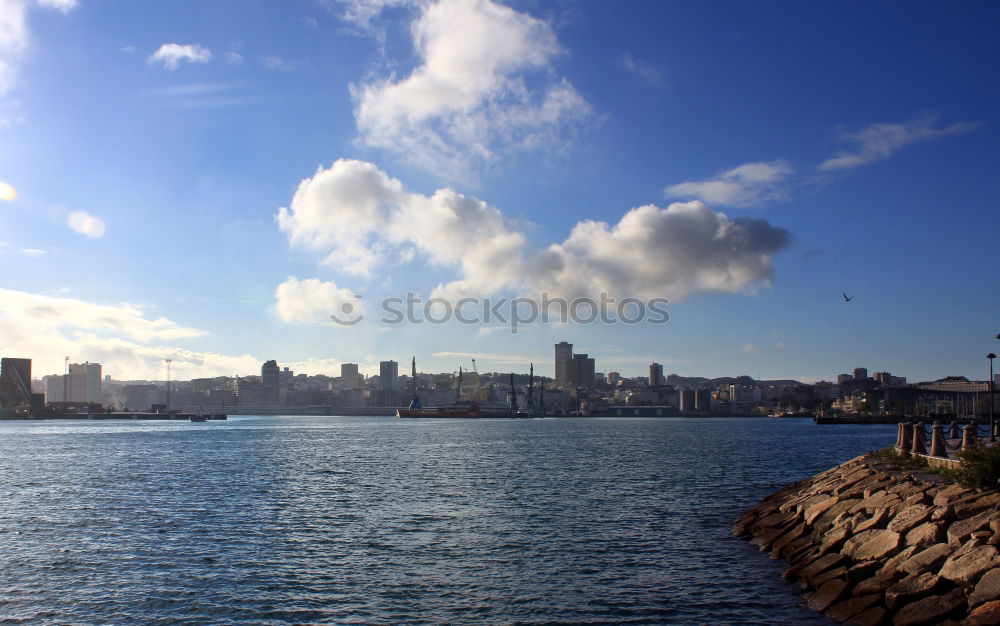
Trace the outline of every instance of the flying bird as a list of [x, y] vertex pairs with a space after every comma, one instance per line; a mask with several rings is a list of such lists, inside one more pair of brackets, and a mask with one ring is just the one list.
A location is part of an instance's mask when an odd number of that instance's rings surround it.
[[853, 300], [854, 297], [850, 297], [845, 293], [843, 293], [843, 298], [845, 302], [849, 302], [849, 301]]

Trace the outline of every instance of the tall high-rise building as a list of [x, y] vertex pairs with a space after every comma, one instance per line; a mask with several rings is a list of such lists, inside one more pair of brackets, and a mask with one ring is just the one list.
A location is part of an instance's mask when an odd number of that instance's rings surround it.
[[70, 363], [68, 369], [68, 402], [89, 403], [101, 403], [102, 382], [101, 364], [86, 362], [84, 363]]
[[585, 387], [590, 388], [594, 386], [595, 378], [595, 360], [586, 354], [574, 354], [570, 362], [570, 385], [576, 387]]
[[614, 371], [607, 373], [606, 380], [607, 384], [611, 387], [615, 387], [619, 383], [621, 379], [621, 373]]
[[261, 368], [261, 380], [263, 389], [262, 398], [263, 403], [269, 405], [277, 405], [279, 401], [280, 391], [280, 368], [275, 360], [269, 360], [264, 363]]
[[853, 373], [854, 379], [858, 380], [862, 380], [867, 379], [868, 375], [867, 368], [859, 367], [861, 368], [855, 368]]
[[380, 361], [379, 388], [383, 390], [394, 390], [397, 388], [398, 374], [398, 362], [390, 360], [390, 361]]
[[573, 344], [563, 341], [555, 344], [555, 382], [557, 386], [568, 386], [572, 384], [572, 378], [570, 372], [573, 355]]
[[0, 406], [11, 407], [26, 405], [30, 402], [31, 386], [31, 359], [3, 357], [0, 361]]
[[351, 363], [343, 363], [341, 366], [341, 384], [346, 389], [352, 389], [359, 388], [362, 386], [357, 364]]
[[651, 386], [657, 386], [662, 385], [666, 382], [663, 376], [663, 368], [661, 364], [653, 362], [649, 365], [648, 378], [648, 384]]

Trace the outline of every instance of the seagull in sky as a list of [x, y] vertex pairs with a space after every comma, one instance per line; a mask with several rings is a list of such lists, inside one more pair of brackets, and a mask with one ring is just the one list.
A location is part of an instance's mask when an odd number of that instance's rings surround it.
[[843, 298], [845, 302], [849, 302], [849, 301], [853, 300], [853, 297], [849, 297], [846, 293], [843, 293]]

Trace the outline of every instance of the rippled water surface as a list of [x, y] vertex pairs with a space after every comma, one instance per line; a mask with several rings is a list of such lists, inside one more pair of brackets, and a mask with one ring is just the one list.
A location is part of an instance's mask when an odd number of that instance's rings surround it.
[[797, 589], [781, 580], [782, 567], [728, 533], [732, 521], [768, 493], [861, 453], [892, 444], [895, 426], [817, 426], [800, 419], [659, 419], [397, 420], [389, 418], [233, 417], [227, 422], [1, 422], [0, 431], [0, 619], [68, 623], [389, 623], [580, 622], [689, 623], [827, 623], [804, 607]]

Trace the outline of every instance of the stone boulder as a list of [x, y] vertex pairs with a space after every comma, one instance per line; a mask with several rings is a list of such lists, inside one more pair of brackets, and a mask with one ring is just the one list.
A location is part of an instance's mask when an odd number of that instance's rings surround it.
[[966, 605], [965, 593], [960, 589], [954, 589], [942, 595], [926, 597], [906, 605], [896, 612], [892, 622], [894, 626], [917, 626], [931, 624], [940, 624], [947, 617]]
[[1000, 600], [1000, 568], [994, 568], [984, 573], [976, 585], [973, 592], [969, 595], [969, 605], [972, 607], [989, 602]]
[[942, 566], [939, 575], [942, 577], [963, 585], [971, 585], [976, 584], [981, 576], [988, 570], [1000, 565], [1000, 561], [996, 547], [989, 545], [979, 545], [959, 556], [953, 555], [946, 560]]

